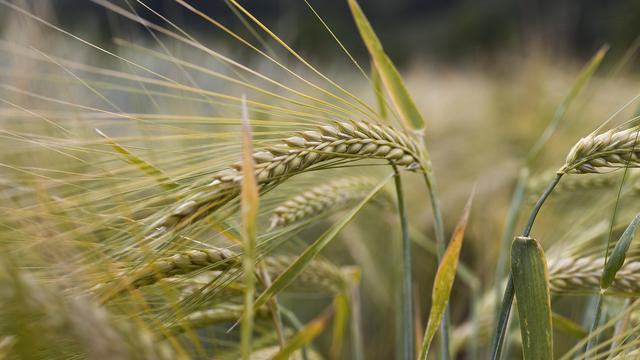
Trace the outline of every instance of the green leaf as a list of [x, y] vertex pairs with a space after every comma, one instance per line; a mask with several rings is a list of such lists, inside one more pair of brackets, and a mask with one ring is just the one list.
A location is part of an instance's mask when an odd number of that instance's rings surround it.
[[325, 312], [312, 321], [294, 335], [291, 339], [277, 354], [273, 356], [272, 360], [287, 360], [298, 350], [310, 342], [323, 331], [332, 313], [330, 312]]
[[323, 234], [300, 255], [296, 260], [291, 263], [288, 268], [279, 275], [273, 282], [255, 301], [255, 306], [259, 307], [265, 304], [269, 299], [292, 283], [304, 270], [309, 263], [319, 254], [371, 199], [377, 194], [393, 175], [391, 173], [379, 184], [347, 215], [338, 223], [334, 225]]
[[457, 269], [459, 257], [469, 216], [470, 211], [475, 190], [471, 194], [465, 206], [462, 216], [455, 229], [450, 242], [439, 265], [435, 276], [432, 294], [432, 303], [419, 359], [426, 360], [432, 340], [435, 335], [443, 317], [450, 295]]
[[603, 272], [600, 283], [601, 289], [605, 290], [609, 288], [615, 279], [617, 273], [623, 265], [626, 258], [626, 254], [634, 237], [636, 231], [640, 223], [640, 215], [639, 213], [625, 230], [617, 242], [613, 251], [612, 252], [610, 257], [604, 266]]
[[383, 86], [381, 78], [379, 73], [376, 68], [374, 63], [372, 61], [371, 72], [371, 79], [375, 96], [378, 104], [379, 110], [379, 115], [381, 119], [387, 119], [387, 108], [383, 90]]
[[399, 114], [401, 119], [406, 127], [415, 130], [421, 131], [425, 128], [424, 120], [408, 91], [398, 71], [384, 51], [380, 42], [370, 24], [356, 0], [348, 0], [351, 11], [357, 27], [370, 55], [395, 108]]
[[246, 103], [246, 99], [243, 94], [242, 99], [242, 117], [243, 121], [242, 134], [242, 171], [241, 196], [241, 212], [243, 247], [243, 255], [242, 259], [244, 278], [244, 309], [241, 327], [241, 352], [243, 359], [249, 359], [251, 354], [251, 342], [253, 329], [254, 313], [253, 301], [255, 292], [255, 265], [257, 257], [256, 242], [256, 225], [259, 202], [259, 192], [255, 176], [253, 154], [251, 138], [251, 131], [248, 118], [248, 109]]
[[175, 189], [178, 185], [159, 169], [137, 156], [133, 154], [104, 133], [100, 129], [95, 129], [96, 132], [105, 139], [110, 146], [116, 151], [124, 156], [125, 161], [138, 167], [142, 172], [151, 177], [155, 178], [160, 186], [167, 190]]
[[342, 358], [342, 350], [346, 327], [349, 316], [350, 309], [348, 296], [342, 292], [335, 297], [334, 302], [335, 312], [331, 346], [330, 351], [330, 359], [337, 359]]
[[513, 242], [511, 254], [511, 266], [520, 322], [524, 360], [548, 360], [553, 358], [553, 339], [552, 320], [547, 268], [546, 260], [542, 249], [535, 239], [527, 237], [517, 237]]
[[553, 327], [564, 332], [573, 336], [578, 339], [582, 339], [588, 336], [588, 331], [584, 329], [581, 325], [568, 318], [554, 312], [552, 316]]
[[551, 120], [545, 129], [543, 133], [532, 147], [527, 157], [527, 162], [531, 162], [540, 152], [546, 143], [553, 134], [566, 113], [567, 110], [577, 96], [585, 86], [594, 73], [599, 67], [603, 59], [609, 48], [607, 45], [601, 47], [598, 51], [590, 60], [580, 73], [574, 82], [569, 92], [557, 108]]

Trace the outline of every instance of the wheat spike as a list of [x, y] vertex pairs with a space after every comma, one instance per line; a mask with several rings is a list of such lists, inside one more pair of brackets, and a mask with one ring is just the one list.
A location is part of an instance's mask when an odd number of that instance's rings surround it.
[[[604, 263], [604, 258], [595, 258], [585, 257], [583, 258], [566, 258], [549, 261], [549, 268], [550, 288], [553, 292], [560, 293], [592, 293], [600, 291], [600, 280]], [[615, 280], [611, 287], [608, 291], [619, 294], [636, 294], [640, 293], [640, 261], [627, 261], [617, 273]]]
[[[193, 250], [177, 253], [171, 256], [159, 259], [128, 275], [124, 273], [126, 286], [121, 287], [123, 292], [126, 288], [137, 288], [153, 284], [161, 280], [178, 283], [191, 290], [195, 286], [200, 287], [210, 283], [214, 278], [220, 276], [220, 272], [237, 266], [239, 257], [228, 249], [220, 248], [211, 248], [204, 250]], [[300, 287], [307, 285], [314, 288], [319, 288], [334, 292], [343, 291], [353, 280], [358, 278], [358, 272], [356, 268], [348, 266], [340, 268], [328, 262], [320, 260], [314, 260], [300, 275], [295, 283]], [[265, 257], [263, 260], [269, 274], [276, 277], [283, 272], [296, 259], [292, 256], [280, 255]], [[207, 272], [187, 278], [178, 277], [181, 275], [186, 275], [201, 270], [207, 270]], [[109, 284], [100, 284], [99, 289], [106, 288]]]
[[[314, 260], [308, 266], [296, 279], [292, 286], [297, 289], [320, 291], [326, 291], [330, 293], [339, 293], [345, 291], [358, 282], [360, 277], [359, 268], [352, 266], [348, 266], [338, 267], [328, 262], [321, 260]], [[207, 271], [195, 276], [180, 276], [170, 277], [163, 280], [181, 289], [183, 298], [192, 295], [195, 291], [199, 291], [204, 287], [209, 285], [223, 274], [221, 271]], [[286, 255], [268, 256], [262, 260], [270, 276], [274, 278], [280, 275], [296, 258]], [[242, 289], [242, 285], [234, 282], [233, 277], [228, 280], [232, 283], [225, 288], [238, 290]]]
[[[153, 284], [162, 279], [206, 269], [212, 270], [216, 270], [226, 269], [234, 266], [238, 263], [236, 254], [227, 249], [211, 247], [204, 250], [191, 250], [174, 254], [170, 256], [161, 258], [146, 265], [130, 274], [125, 273], [121, 275], [126, 278], [122, 291], [126, 290], [126, 288], [138, 288], [144, 286]], [[98, 288], [105, 288], [109, 284], [101, 284]]]
[[[168, 333], [173, 334], [183, 333], [186, 329], [196, 329], [225, 322], [237, 321], [242, 315], [244, 306], [235, 304], [226, 304], [217, 304], [214, 308], [210, 309], [196, 311], [189, 314], [183, 318], [177, 323], [168, 327]], [[265, 306], [255, 309], [255, 314], [256, 318], [265, 318], [269, 316], [270, 312], [268, 307]]]
[[[255, 165], [255, 176], [261, 189], [278, 184], [293, 175], [309, 169], [314, 165], [333, 159], [381, 159], [413, 171], [418, 170], [425, 171], [428, 163], [419, 145], [412, 137], [389, 126], [355, 121], [351, 122], [336, 122], [332, 125], [319, 126], [316, 131], [304, 131], [284, 140], [282, 145], [264, 149], [253, 154]], [[151, 227], [152, 236], [161, 235], [172, 229], [179, 229], [203, 217], [237, 197], [239, 193], [239, 185], [242, 180], [242, 170], [237, 164], [216, 173], [207, 185], [194, 187], [191, 195], [170, 210], [168, 214], [155, 222]]]
[[346, 206], [352, 202], [361, 199], [367, 195], [370, 189], [376, 185], [375, 179], [364, 177], [354, 177], [335, 180], [327, 184], [314, 187], [288, 200], [281, 205], [275, 208], [271, 217], [271, 228], [289, 225], [296, 222], [324, 214], [329, 210], [335, 211]]
[[610, 130], [604, 133], [598, 135], [592, 134], [581, 139], [571, 150], [566, 159], [565, 164], [557, 173], [599, 173], [602, 168], [640, 167], [640, 147], [637, 143], [640, 128], [634, 127], [620, 131]]

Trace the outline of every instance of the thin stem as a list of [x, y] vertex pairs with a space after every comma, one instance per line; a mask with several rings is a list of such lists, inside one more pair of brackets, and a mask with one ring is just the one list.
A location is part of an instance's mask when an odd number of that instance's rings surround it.
[[[494, 285], [494, 289], [497, 300], [503, 292], [502, 286], [503, 280], [508, 272], [508, 262], [510, 251], [510, 245], [513, 239], [517, 222], [520, 216], [521, 210], [525, 195], [526, 186], [529, 176], [529, 170], [525, 167], [520, 172], [514, 189], [506, 223], [501, 240], [500, 250], [495, 272]], [[496, 309], [495, 313], [498, 314], [500, 304], [496, 301]], [[497, 325], [497, 316], [495, 322]]]
[[552, 181], [543, 193], [534, 206], [531, 213], [526, 225], [523, 231], [523, 237], [527, 237], [529, 236], [538, 213], [540, 209], [548, 197], [554, 189], [564, 174], [558, 172]]
[[[509, 275], [502, 302], [496, 331], [495, 331], [492, 345], [491, 360], [499, 360], [502, 352], [502, 347], [506, 333], [508, 322], [515, 293], [511, 272]], [[545, 201], [559, 182], [564, 174], [562, 173], [558, 173], [548, 186], [534, 206], [523, 231], [523, 237], [528, 237], [530, 234], [537, 215]]]
[[[604, 296], [600, 293], [597, 299], [596, 310], [594, 319], [590, 328], [589, 334], [594, 334], [599, 325], [601, 316], [602, 305]], [[599, 332], [594, 336], [590, 336], [585, 350], [585, 354], [587, 354], [585, 358], [587, 359], [591, 358], [590, 352], [594, 346], [598, 343], [599, 339]]]
[[403, 359], [412, 360], [415, 358], [415, 344], [413, 334], [413, 315], [412, 317], [413, 305], [412, 291], [411, 254], [407, 216], [405, 206], [401, 177], [395, 165], [394, 168], [395, 178], [394, 176], [398, 205], [398, 211], [400, 218], [402, 237], [402, 325], [402, 337]]
[[351, 289], [351, 295], [350, 299], [351, 303], [351, 325], [353, 353], [353, 360], [364, 360], [363, 352], [364, 354], [363, 347], [361, 331], [361, 310], [360, 297], [359, 286], [357, 285]]
[[[436, 242], [438, 264], [440, 263], [444, 254], [446, 247], [446, 243], [444, 235], [444, 229], [438, 195], [436, 179], [430, 171], [426, 171], [424, 174], [424, 178], [427, 186], [434, 219], [434, 227]], [[447, 304], [440, 327], [440, 358], [443, 360], [450, 360], [450, 314], [449, 305]]]
[[[270, 309], [279, 344], [281, 350], [285, 345], [285, 341], [284, 330], [282, 322], [282, 317], [280, 311], [279, 304], [276, 296], [274, 296], [272, 300], [269, 301], [268, 305]], [[267, 270], [265, 265], [261, 262], [258, 266], [258, 275], [265, 288], [271, 287], [271, 278]]]
[[515, 292], [511, 273], [509, 273], [506, 289], [505, 288], [497, 324], [492, 343], [491, 352], [491, 360], [497, 360], [501, 358], [502, 351], [502, 347], [508, 326], [509, 317]]

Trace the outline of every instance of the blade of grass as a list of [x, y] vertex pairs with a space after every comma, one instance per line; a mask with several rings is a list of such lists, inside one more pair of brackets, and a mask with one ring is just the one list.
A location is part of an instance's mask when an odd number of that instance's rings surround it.
[[553, 327], [564, 332], [573, 336], [578, 339], [582, 339], [588, 336], [588, 332], [579, 324], [568, 318], [554, 312], [552, 315], [552, 319]]
[[382, 80], [377, 69], [376, 68], [374, 63], [372, 61], [371, 68], [371, 79], [375, 96], [378, 104], [379, 111], [379, 115], [381, 119], [387, 119], [387, 107], [384, 95], [383, 88]]
[[569, 107], [577, 96], [586, 85], [600, 65], [609, 48], [609, 45], [603, 45], [596, 53], [585, 66], [579, 74], [568, 93], [557, 108], [551, 120], [539, 138], [529, 151], [527, 158], [527, 164], [530, 164], [538, 155], [555, 131], [564, 117]]
[[251, 140], [251, 132], [249, 123], [248, 110], [245, 98], [243, 94], [242, 101], [243, 135], [242, 140], [243, 151], [242, 152], [242, 168], [243, 174], [241, 186], [241, 210], [243, 245], [243, 251], [242, 261], [244, 276], [244, 309], [241, 327], [241, 352], [243, 360], [249, 359], [251, 355], [251, 340], [253, 331], [254, 309], [253, 302], [255, 291], [255, 280], [254, 275], [257, 256], [256, 245], [256, 225], [259, 202], [259, 194], [254, 172], [254, 167], [253, 152]]
[[513, 281], [517, 302], [523, 346], [523, 355], [525, 360], [547, 360], [553, 358], [553, 335], [550, 296], [548, 285], [548, 275], [546, 261], [542, 248], [535, 239], [528, 237], [517, 237], [512, 246], [511, 259]]
[[460, 253], [468, 220], [473, 198], [475, 192], [475, 188], [469, 197], [464, 209], [463, 214], [455, 229], [448, 247], [438, 268], [434, 281], [434, 286], [432, 292], [432, 303], [427, 325], [419, 358], [421, 360], [426, 360], [432, 340], [444, 315], [445, 310], [448, 302], [455, 277]]
[[160, 186], [166, 190], [171, 190], [176, 188], [179, 186], [174, 182], [165, 174], [159, 169], [146, 161], [135, 155], [119, 144], [100, 130], [96, 128], [95, 131], [107, 141], [107, 142], [114, 150], [123, 155], [125, 161], [139, 168], [142, 172], [156, 180]]
[[330, 359], [340, 359], [342, 354], [343, 342], [345, 335], [346, 326], [348, 321], [350, 309], [348, 296], [344, 293], [336, 295], [334, 302], [335, 314], [333, 322], [333, 329], [330, 353]]
[[422, 132], [425, 126], [423, 118], [408, 91], [398, 71], [383, 49], [382, 45], [379, 40], [365, 15], [356, 0], [348, 0], [349, 6], [357, 27], [378, 72], [394, 106], [398, 113], [406, 128]]
[[640, 224], [640, 214], [638, 214], [625, 230], [617, 242], [611, 255], [605, 263], [601, 279], [600, 286], [602, 291], [606, 291], [611, 285], [615, 279], [617, 273], [623, 265], [626, 258], [626, 255], [631, 243], [634, 238], [636, 230]]
[[271, 286], [264, 290], [256, 300], [254, 306], [258, 307], [263, 305], [276, 294], [290, 284], [305, 268], [336, 236], [355, 216], [382, 188], [394, 174], [390, 174], [377, 186], [348, 214], [338, 223], [334, 225], [322, 235], [312, 244], [283, 272], [274, 280]]

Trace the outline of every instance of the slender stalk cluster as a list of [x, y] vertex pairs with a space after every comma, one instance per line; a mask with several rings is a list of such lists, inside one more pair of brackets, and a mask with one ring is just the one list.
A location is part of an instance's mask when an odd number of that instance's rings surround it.
[[281, 205], [274, 209], [271, 219], [271, 228], [289, 225], [296, 222], [325, 214], [329, 210], [333, 211], [343, 208], [353, 202], [361, 199], [367, 196], [369, 192], [376, 184], [375, 179], [363, 177], [354, 177], [335, 180], [327, 184], [314, 187], [288, 200]]
[[[594, 293], [600, 291], [600, 280], [604, 263], [604, 258], [594, 258], [587, 257], [583, 258], [565, 258], [552, 261], [549, 262], [549, 268], [550, 288], [553, 292], [560, 293]], [[614, 282], [608, 291], [621, 294], [636, 294], [640, 293], [640, 261], [628, 261], [617, 273]]]
[[[84, 356], [94, 359], [155, 359], [159, 360], [170, 359], [184, 359], [185, 357], [176, 353], [168, 344], [158, 341], [148, 329], [127, 321], [115, 319], [106, 309], [91, 302], [89, 298], [72, 294], [63, 295], [60, 291], [36, 280], [28, 273], [16, 273], [9, 278], [1, 278], [0, 303], [3, 310], [19, 308], [19, 313], [27, 317], [19, 318], [18, 323], [21, 328], [14, 330], [16, 336], [0, 339], [0, 347], [5, 346], [10, 347], [14, 341], [23, 341], [27, 344], [32, 340], [26, 336], [41, 336], [47, 332], [59, 336], [58, 341], [70, 339], [83, 350]], [[45, 351], [45, 349], [35, 348], [31, 351]], [[25, 328], [34, 333], [29, 334], [24, 332]]]
[[567, 156], [565, 164], [557, 173], [599, 173], [602, 168], [640, 167], [640, 147], [637, 143], [640, 132], [640, 128], [634, 127], [620, 131], [610, 130], [604, 133], [598, 135], [592, 134], [583, 138], [575, 145]]
[[[301, 132], [296, 136], [285, 139], [282, 145], [264, 149], [253, 154], [255, 165], [255, 175], [259, 186], [263, 187], [276, 184], [297, 173], [308, 170], [314, 165], [333, 159], [377, 159], [386, 160], [395, 165], [404, 167], [409, 170], [425, 170], [426, 166], [422, 148], [411, 136], [385, 125], [353, 121], [355, 122], [337, 122], [333, 125], [322, 126], [315, 130]], [[180, 228], [205, 216], [238, 196], [242, 179], [241, 165], [237, 164], [215, 174], [209, 184], [194, 188], [191, 195], [171, 209], [168, 213], [151, 225], [151, 231], [154, 236], [172, 229]]]

